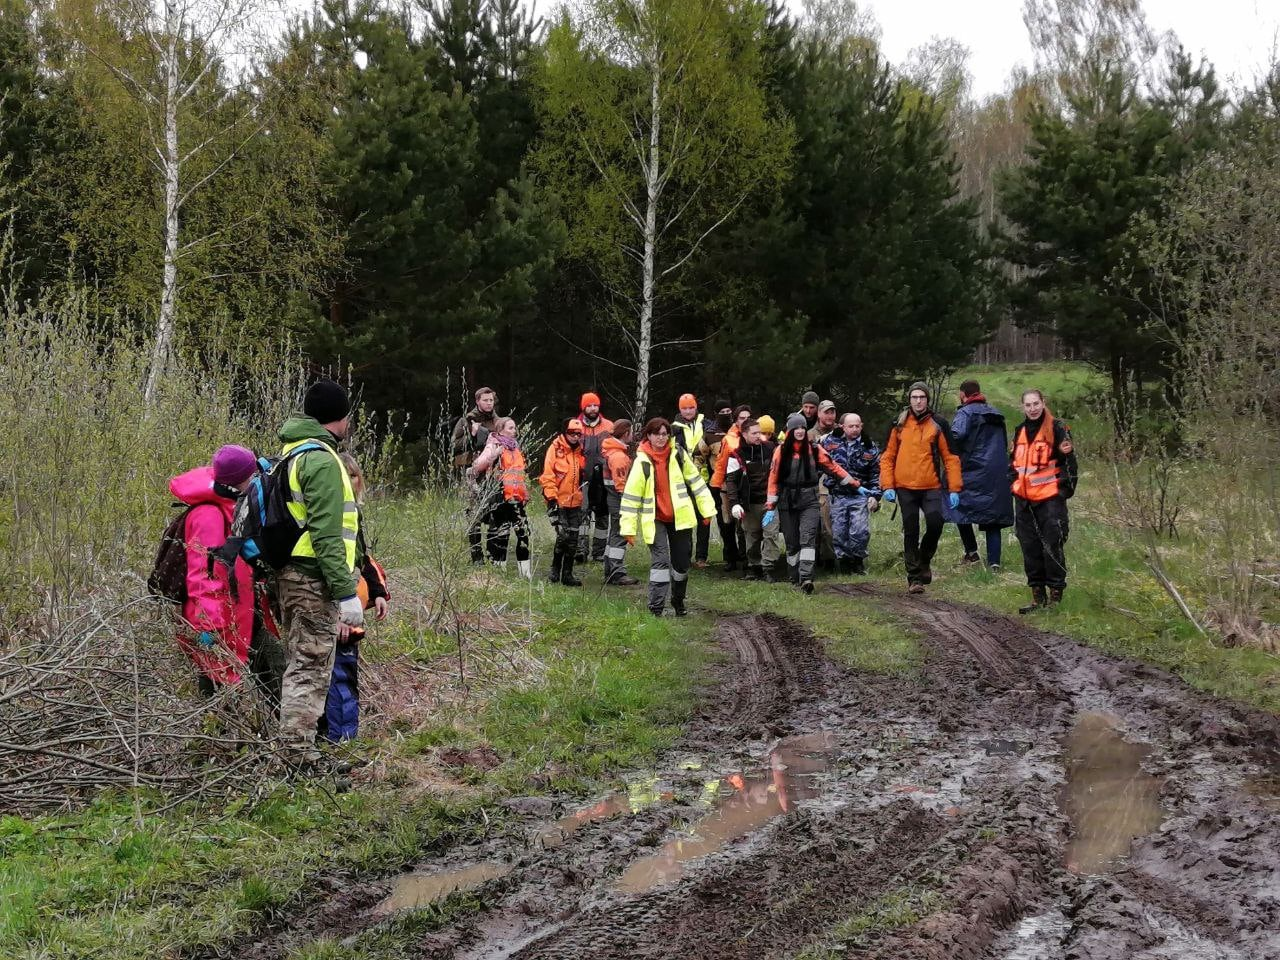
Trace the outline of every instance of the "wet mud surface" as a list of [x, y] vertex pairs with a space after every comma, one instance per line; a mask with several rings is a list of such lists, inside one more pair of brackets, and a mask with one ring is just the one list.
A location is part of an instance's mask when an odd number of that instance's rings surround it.
[[[396, 915], [466, 889], [482, 896], [486, 910], [414, 940], [410, 955], [426, 958], [752, 958], [819, 957], [1041, 960], [1280, 958], [1280, 719], [1214, 699], [1147, 665], [1111, 658], [1028, 623], [964, 606], [851, 586], [829, 586], [814, 602], [842, 603], [838, 593], [873, 598], [920, 631], [926, 656], [919, 675], [894, 677], [852, 672], [827, 657], [820, 642], [796, 623], [772, 616], [723, 616], [715, 637], [726, 655], [684, 736], [655, 771], [635, 773], [626, 789], [587, 803], [521, 797], [509, 803], [514, 825], [498, 837], [423, 863], [410, 873], [342, 888], [293, 923], [238, 946], [236, 957], [276, 958], [323, 936], [343, 941]], [[917, 908], [894, 913], [883, 906], [910, 896]]]

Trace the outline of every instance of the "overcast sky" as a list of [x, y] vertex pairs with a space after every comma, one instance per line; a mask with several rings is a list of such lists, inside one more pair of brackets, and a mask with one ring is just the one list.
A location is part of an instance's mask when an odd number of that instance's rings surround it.
[[[1021, 62], [1029, 66], [1032, 58], [1027, 34], [1021, 18], [1022, 0], [861, 0], [859, 7], [872, 10], [882, 29], [882, 50], [892, 62], [901, 62], [910, 49], [936, 36], [954, 38], [970, 49], [969, 70], [973, 77], [972, 93], [977, 99], [1002, 90], [1012, 67]], [[1280, 0], [1146, 0], [1144, 6], [1149, 23], [1158, 33], [1171, 29], [1190, 52], [1207, 56], [1224, 82], [1250, 85], [1270, 61], [1280, 30]], [[792, 9], [800, 9], [800, 0], [791, 0]]]

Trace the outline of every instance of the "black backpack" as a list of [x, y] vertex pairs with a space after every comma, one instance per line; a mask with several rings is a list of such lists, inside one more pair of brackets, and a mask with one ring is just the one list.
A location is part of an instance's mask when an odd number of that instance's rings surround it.
[[187, 548], [185, 530], [186, 521], [193, 507], [182, 505], [183, 509], [168, 523], [163, 533], [152, 571], [147, 581], [149, 595], [181, 605], [188, 599], [187, 585]]
[[[235, 502], [230, 533], [224, 545], [209, 552], [209, 568], [211, 576], [215, 562], [221, 562], [230, 570], [238, 558], [242, 559], [259, 575], [271, 575], [283, 569], [290, 561], [293, 549], [301, 535], [302, 528], [288, 510], [289, 497], [288, 476], [289, 465], [295, 457], [309, 451], [326, 449], [320, 442], [302, 444], [280, 458], [259, 458], [260, 469]], [[230, 578], [233, 596], [236, 588], [235, 578]]]

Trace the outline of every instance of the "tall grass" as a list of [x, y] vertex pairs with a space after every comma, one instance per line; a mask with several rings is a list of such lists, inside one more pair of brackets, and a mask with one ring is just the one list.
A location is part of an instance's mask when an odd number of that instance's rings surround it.
[[0, 307], [0, 335], [6, 347], [0, 371], [0, 525], [0, 549], [6, 559], [12, 585], [0, 599], [0, 621], [6, 629], [28, 629], [37, 618], [51, 628], [90, 595], [137, 596], [171, 504], [166, 482], [172, 474], [206, 463], [219, 445], [233, 441], [266, 450], [275, 446], [270, 430], [299, 399], [305, 371], [296, 357], [278, 357], [263, 349], [232, 360], [229, 349], [182, 350], [150, 410], [143, 410], [141, 391], [148, 355], [145, 344], [94, 319], [89, 292], [72, 290], [60, 299], [20, 305], [10, 296]]

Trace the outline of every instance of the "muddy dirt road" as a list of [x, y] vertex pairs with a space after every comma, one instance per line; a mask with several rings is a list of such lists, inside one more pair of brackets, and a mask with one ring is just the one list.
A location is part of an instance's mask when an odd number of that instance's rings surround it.
[[[883, 594], [876, 599], [920, 630], [926, 651], [922, 674], [907, 678], [860, 675], [833, 663], [807, 629], [768, 615], [723, 618], [716, 636], [726, 655], [692, 725], [660, 769], [593, 805], [560, 809], [541, 797], [512, 801], [522, 829], [328, 905], [294, 929], [276, 931], [236, 955], [275, 958], [318, 936], [349, 937], [399, 911], [469, 887], [483, 892], [488, 912], [419, 938], [413, 953], [424, 958], [702, 958], [829, 957], [1048, 960], [1280, 958], [1280, 720], [1212, 699], [1145, 665], [1113, 659], [1020, 622], [958, 605]], [[874, 593], [868, 588], [832, 587], [851, 594]]]

